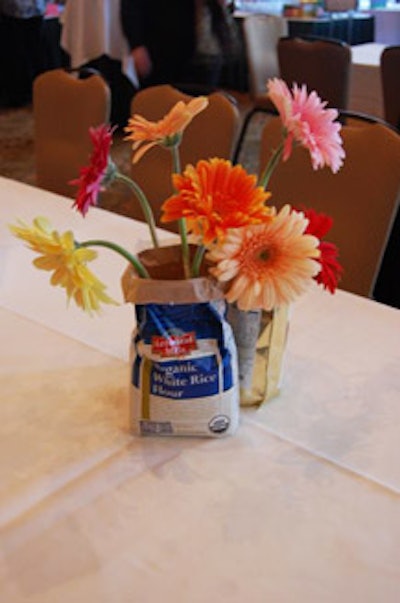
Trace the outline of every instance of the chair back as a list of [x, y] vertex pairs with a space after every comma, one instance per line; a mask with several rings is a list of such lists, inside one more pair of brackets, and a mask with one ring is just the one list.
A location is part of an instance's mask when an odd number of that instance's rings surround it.
[[33, 91], [33, 105], [36, 181], [37, 186], [65, 196], [73, 197], [76, 189], [67, 183], [78, 176], [80, 168], [86, 164], [92, 149], [89, 133], [89, 127], [107, 123], [110, 117], [111, 95], [109, 87], [103, 78], [97, 73], [87, 72], [85, 79], [80, 79], [78, 74], [62, 69], [55, 69], [41, 74], [34, 80]]
[[400, 45], [398, 46], [389, 46], [384, 49], [381, 55], [380, 64], [381, 77], [384, 106], [384, 114], [385, 120], [394, 126], [400, 131]]
[[269, 78], [278, 77], [280, 73], [279, 68], [277, 49], [278, 39], [288, 35], [288, 27], [287, 20], [278, 15], [268, 14], [252, 14], [245, 17], [243, 21], [243, 31], [249, 79], [249, 89], [251, 100], [257, 104], [269, 102], [266, 91], [266, 83]]
[[348, 104], [351, 58], [350, 46], [346, 43], [338, 40], [323, 38], [301, 37], [289, 37], [278, 40], [277, 52], [281, 77], [291, 87], [294, 82], [299, 85], [306, 84], [308, 91], [315, 90], [322, 99], [331, 107], [346, 109]]
[[[345, 163], [337, 174], [333, 174], [329, 168], [313, 171], [308, 151], [301, 147], [295, 148], [289, 160], [278, 165], [271, 178], [268, 188], [272, 193], [271, 204], [279, 208], [288, 203], [297, 208], [309, 207], [332, 216], [334, 223], [328, 238], [339, 247], [339, 258], [344, 268], [344, 274], [338, 287], [360, 295], [371, 297], [398, 205], [400, 192], [400, 137], [391, 129], [379, 123], [343, 127], [341, 132], [346, 155]], [[276, 147], [281, 138], [281, 120], [273, 116], [264, 127], [260, 155], [260, 168], [266, 164], [272, 149]]]
[[[189, 163], [194, 164], [199, 160], [215, 157], [231, 159], [239, 125], [240, 118], [238, 109], [229, 96], [224, 95], [221, 91], [208, 94], [209, 104], [205, 110], [198, 114], [185, 130], [180, 149], [181, 170]], [[166, 149], [156, 146], [147, 152], [136, 164], [132, 164], [131, 171], [131, 176], [144, 191], [153, 209], [156, 223], [160, 225], [161, 209], [162, 202], [173, 193], [173, 189], [171, 177], [172, 169], [172, 153]], [[131, 104], [131, 113], [141, 115], [150, 121], [159, 121], [179, 101], [187, 102], [192, 97], [169, 85], [165, 84], [145, 88], [136, 93]], [[138, 203], [129, 214], [136, 219], [143, 220], [143, 215]], [[164, 225], [162, 226], [176, 231], [176, 225]]]

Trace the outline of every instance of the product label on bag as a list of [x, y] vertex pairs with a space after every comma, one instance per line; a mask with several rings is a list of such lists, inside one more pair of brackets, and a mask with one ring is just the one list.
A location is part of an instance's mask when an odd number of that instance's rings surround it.
[[[229, 365], [225, 374], [225, 380], [223, 375], [220, 376], [221, 368], [221, 362], [216, 354], [187, 359], [183, 358], [179, 361], [160, 361], [154, 360], [149, 369], [149, 376], [150, 392], [155, 395], [158, 395], [173, 399], [194, 398], [199, 398], [204, 396], [217, 395], [220, 389], [225, 390], [230, 388], [232, 384], [232, 376]], [[140, 373], [140, 360], [135, 374], [139, 377]]]
[[239, 400], [236, 347], [231, 329], [218, 305], [210, 303], [199, 304], [165, 305], [150, 304], [136, 307], [138, 324], [132, 343], [132, 414], [133, 429], [142, 435], [202, 435], [216, 437], [235, 432], [238, 423]]
[[177, 335], [171, 335], [167, 337], [157, 336], [153, 336], [151, 341], [152, 345], [152, 351], [153, 353], [168, 357], [177, 357], [182, 356], [193, 350], [195, 350], [197, 346], [196, 341], [196, 337], [194, 332]]

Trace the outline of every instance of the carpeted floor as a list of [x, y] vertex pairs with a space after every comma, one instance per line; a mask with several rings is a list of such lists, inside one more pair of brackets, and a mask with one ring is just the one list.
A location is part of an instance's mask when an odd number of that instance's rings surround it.
[[[0, 175], [33, 185], [35, 185], [34, 127], [32, 107], [28, 106], [23, 108], [13, 109], [0, 109]], [[253, 119], [239, 160], [250, 172], [258, 172], [258, 152], [260, 132], [265, 119], [264, 115], [258, 115]], [[129, 216], [130, 212], [130, 204], [126, 191], [116, 187], [102, 195], [100, 205], [105, 209]], [[129, 173], [130, 159], [130, 146], [123, 138], [123, 134], [117, 133], [114, 137], [113, 145], [111, 151], [112, 157], [119, 169], [124, 173]], [[240, 112], [243, 117], [250, 107], [247, 95], [239, 93], [236, 96]]]
[[35, 183], [34, 154], [33, 125], [32, 111], [30, 107], [26, 107], [15, 109], [0, 109], [0, 175], [31, 184]]

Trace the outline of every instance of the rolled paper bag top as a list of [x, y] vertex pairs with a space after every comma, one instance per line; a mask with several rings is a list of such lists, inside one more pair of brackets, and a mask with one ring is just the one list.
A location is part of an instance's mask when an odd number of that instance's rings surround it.
[[[146, 250], [138, 254], [139, 259], [150, 275], [151, 279], [139, 278], [133, 266], [128, 266], [122, 276], [121, 283], [125, 301], [138, 304], [146, 304], [150, 303], [165, 304], [172, 302], [176, 304], [209, 302], [211, 300], [220, 300], [224, 299], [223, 291], [220, 284], [210, 276], [203, 276], [208, 273], [205, 265], [201, 266], [201, 277], [189, 279], [184, 278], [181, 256], [181, 246], [172, 246]], [[190, 246], [190, 250], [193, 255], [196, 246]]]

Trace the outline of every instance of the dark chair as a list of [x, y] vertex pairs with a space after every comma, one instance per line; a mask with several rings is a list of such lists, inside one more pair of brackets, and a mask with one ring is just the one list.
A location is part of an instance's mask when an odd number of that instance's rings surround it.
[[362, 126], [368, 124], [374, 124], [379, 123], [387, 128], [392, 130], [398, 134], [399, 132], [395, 126], [388, 122], [384, 119], [371, 114], [366, 113], [354, 110], [342, 109], [338, 109], [339, 114], [338, 118], [343, 125]]
[[299, 85], [305, 84], [309, 92], [314, 89], [322, 99], [331, 107], [341, 109], [346, 109], [348, 105], [351, 59], [351, 53], [350, 46], [346, 43], [335, 39], [314, 37], [310, 36], [304, 37], [289, 37], [280, 38], [277, 47], [278, 59], [281, 78], [291, 87], [295, 82]]
[[394, 126], [400, 131], [400, 45], [398, 46], [389, 46], [384, 49], [382, 53], [380, 63], [381, 77], [384, 105], [384, 114], [385, 120]]

